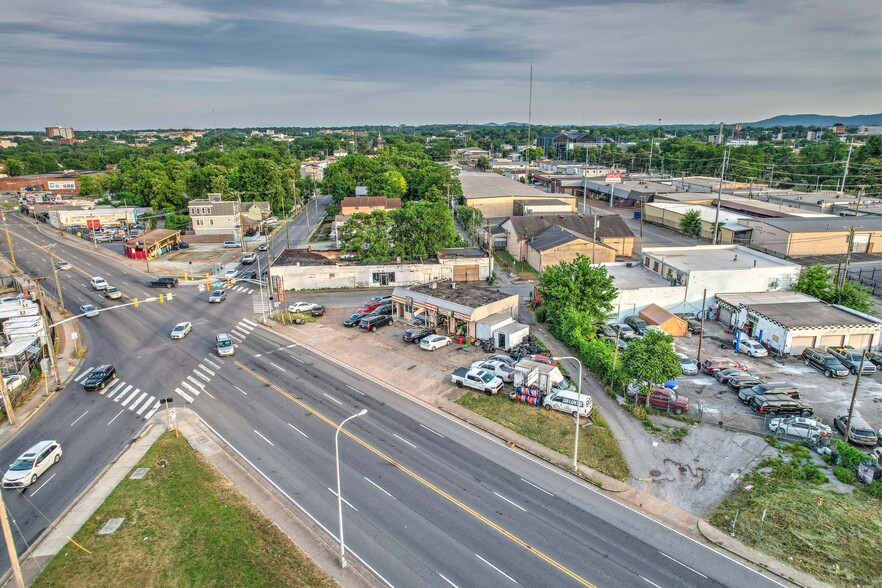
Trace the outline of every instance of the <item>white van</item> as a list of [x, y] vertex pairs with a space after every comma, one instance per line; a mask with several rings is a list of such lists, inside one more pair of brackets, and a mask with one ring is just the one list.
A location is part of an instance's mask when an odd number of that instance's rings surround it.
[[223, 245], [224, 248], [237, 248], [241, 247], [241, 243], [238, 241], [225, 241]]
[[234, 344], [229, 334], [223, 333], [217, 335], [216, 340], [216, 348], [219, 356], [232, 356], [235, 352]]
[[547, 411], [552, 409], [568, 413], [575, 417], [577, 409], [581, 417], [589, 417], [594, 406], [590, 395], [580, 394], [575, 390], [571, 389], [556, 389], [555, 391], [545, 396], [543, 400], [543, 406]]

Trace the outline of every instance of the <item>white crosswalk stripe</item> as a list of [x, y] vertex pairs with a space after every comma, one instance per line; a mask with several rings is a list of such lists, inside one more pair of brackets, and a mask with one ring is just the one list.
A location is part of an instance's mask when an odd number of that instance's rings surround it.
[[247, 332], [238, 331], [236, 328], [232, 328], [230, 332], [234, 335], [243, 339], [247, 336]]
[[153, 407], [144, 417], [145, 420], [150, 419], [155, 413], [161, 405], [160, 404], [157, 400]]
[[[147, 408], [153, 404], [156, 400], [154, 396], [150, 396], [145, 403], [138, 410], [136, 414], [140, 416]], [[156, 406], [159, 406], [158, 402], [156, 402]], [[144, 417], [147, 418], [149, 417]]]
[[200, 364], [196, 367], [200, 368], [210, 375], [212, 376], [216, 375], [215, 372], [205, 366], [201, 364]]
[[141, 394], [135, 402], [133, 402], [129, 408], [131, 411], [135, 411], [138, 405], [147, 397], [147, 393], [146, 392]]
[[[129, 391], [133, 388], [133, 385], [129, 385], [123, 390], [122, 386], [116, 389], [113, 393], [108, 395], [108, 398], [113, 398], [118, 392], [119, 394], [115, 400], [116, 402]], [[121, 394], [119, 392], [122, 390]], [[125, 384], [125, 382], [122, 383]]]
[[258, 326], [258, 324], [251, 321], [247, 319], [242, 319], [241, 323], [242, 322], [246, 323], [248, 325], [252, 326], [252, 328]]
[[89, 367], [81, 373], [75, 378], [74, 377], [74, 381], [79, 382], [89, 374], [94, 368], [95, 367]]
[[242, 338], [237, 336], [232, 332], [231, 333], [231, 339], [235, 340], [234, 341], [234, 342], [239, 343], [243, 342], [243, 340]]
[[202, 390], [196, 388], [192, 386], [188, 383], [186, 382], [182, 382], [181, 385], [196, 396], [198, 396]]
[[203, 379], [207, 382], [210, 382], [210, 377], [198, 371], [193, 371], [192, 373], [197, 376], [198, 376]]
[[245, 330], [250, 333], [254, 330], [254, 328], [243, 321], [239, 321], [241, 322], [237, 325], [237, 327]]
[[198, 380], [195, 379], [191, 376], [187, 376], [187, 380], [188, 380], [200, 388], [204, 388], [204, 384]]
[[185, 402], [191, 403], [193, 402], [193, 398], [188, 395], [188, 394], [184, 392], [179, 388], [175, 388], [175, 392], [177, 393], [187, 401]]
[[[140, 393], [140, 390], [136, 388], [133, 393], [126, 398], [121, 404], [121, 406], [125, 407], [130, 401]], [[122, 394], [115, 399], [115, 401], [118, 401], [121, 397], [122, 399]]]
[[242, 286], [238, 286], [235, 288], [233, 288], [237, 291], [241, 293], [243, 293], [247, 292], [247, 289]]
[[253, 288], [249, 288], [246, 293], [250, 295], [251, 294], [255, 291], [254, 290]]
[[117, 389], [125, 385], [125, 381], [118, 380], [113, 382], [109, 388], [106, 388], [99, 391], [101, 395], [108, 394], [108, 398], [112, 397], [116, 392]]
[[203, 361], [204, 362], [210, 365], [216, 369], [220, 369], [221, 365], [218, 364], [208, 358], [204, 358]]

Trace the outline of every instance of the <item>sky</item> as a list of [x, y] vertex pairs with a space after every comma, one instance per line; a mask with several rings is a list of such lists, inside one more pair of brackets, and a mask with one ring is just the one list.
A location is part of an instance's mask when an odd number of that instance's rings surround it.
[[[748, 122], [780, 114], [816, 113], [843, 116], [882, 111], [882, 3], [876, 0], [311, 0], [0, 0], [0, 130], [37, 130], [56, 123], [81, 129], [208, 128], [528, 122], [544, 125], [654, 124]], [[529, 101], [532, 62], [532, 109]]]

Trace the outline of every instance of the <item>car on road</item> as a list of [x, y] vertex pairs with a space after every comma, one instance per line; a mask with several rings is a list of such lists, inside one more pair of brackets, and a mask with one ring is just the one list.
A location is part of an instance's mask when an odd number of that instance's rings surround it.
[[432, 334], [421, 339], [419, 344], [421, 349], [430, 351], [434, 351], [451, 343], [451, 339], [445, 335]]
[[192, 323], [188, 321], [177, 324], [172, 330], [170, 336], [173, 339], [182, 339], [186, 337], [192, 330]]
[[844, 409], [839, 411], [834, 420], [834, 427], [846, 437], [846, 441], [862, 445], [873, 446], [877, 444], [878, 440], [878, 435], [862, 417], [857, 410], [852, 411], [850, 430], [848, 436], [846, 433], [848, 418], [848, 410]]
[[744, 371], [748, 370], [748, 366], [736, 360], [728, 358], [707, 358], [702, 364], [702, 370], [708, 374], [713, 374], [718, 371], [725, 369], [735, 368]]
[[412, 343], [419, 343], [424, 338], [435, 333], [434, 329], [422, 327], [415, 327], [406, 330], [401, 337], [405, 342]]
[[233, 269], [227, 269], [225, 272], [223, 277], [228, 280], [237, 278], [238, 272], [235, 268], [231, 268]]
[[310, 311], [310, 314], [315, 317], [324, 316], [326, 308], [322, 305], [314, 304]]
[[359, 323], [359, 328], [366, 331], [375, 332], [380, 328], [392, 323], [392, 317], [389, 315], [366, 315]]
[[87, 317], [92, 318], [99, 316], [100, 312], [98, 308], [94, 305], [90, 304], [87, 304], [80, 307], [81, 314], [83, 314]]
[[744, 376], [734, 376], [728, 378], [727, 383], [730, 388], [734, 390], [740, 390], [746, 388], [750, 388], [765, 383], [759, 378], [752, 375], [748, 375]]
[[817, 442], [821, 437], [830, 435], [832, 431], [829, 426], [825, 425], [817, 419], [812, 417], [808, 417], [791, 416], [789, 417], [780, 417], [771, 419], [769, 423], [769, 430], [779, 435], [783, 435]]
[[680, 363], [681, 371], [683, 375], [694, 375], [698, 374], [699, 369], [697, 361], [681, 353], [677, 353]]
[[5, 376], [4, 381], [6, 388], [7, 392], [12, 392], [23, 386], [27, 383], [28, 379], [25, 375], [19, 374], [12, 374], [14, 375]]
[[713, 375], [717, 381], [724, 384], [728, 383], [729, 378], [736, 377], [748, 377], [752, 375], [748, 371], [736, 368], [729, 368], [727, 369], [719, 370], [713, 373]]
[[647, 326], [647, 322], [637, 315], [632, 315], [624, 318], [624, 323], [629, 326], [637, 333], [642, 335], [645, 331]]
[[[678, 415], [689, 411], [689, 403], [688, 398], [678, 395], [675, 391], [668, 388], [653, 386], [649, 398], [650, 406], [659, 410], [668, 411]], [[631, 382], [626, 389], [626, 393], [632, 400], [639, 404], [645, 404], [646, 400], [646, 393], [643, 387], [636, 382]]]
[[508, 383], [513, 382], [513, 375], [515, 370], [511, 367], [503, 363], [498, 361], [479, 360], [471, 364], [471, 369], [481, 369], [487, 371], [497, 377]]
[[83, 383], [84, 387], [87, 391], [104, 389], [108, 383], [116, 378], [116, 371], [114, 366], [109, 364], [105, 364], [94, 369], [87, 377]]
[[65, 261], [58, 261], [56, 264], [56, 269], [62, 271], [69, 271], [72, 269], [72, 265], [69, 263]]
[[768, 351], [757, 341], [746, 338], [733, 340], [733, 348], [737, 347], [737, 353], [744, 353], [751, 357], [764, 357], [768, 355]]
[[346, 327], [354, 327], [368, 314], [361, 312], [356, 312], [351, 315], [343, 320], [342, 324]]
[[107, 299], [111, 299], [113, 300], [122, 298], [122, 293], [116, 288], [109, 285], [104, 291], [104, 295]]
[[254, 263], [257, 259], [257, 255], [252, 252], [244, 254], [241, 260], [241, 263], [247, 265]]
[[172, 288], [178, 286], [178, 279], [175, 277], [161, 277], [155, 280], [154, 280], [149, 283], [150, 286], [156, 288]]
[[37, 443], [21, 455], [16, 461], [12, 463], [2, 479], [2, 487], [9, 489], [19, 489], [23, 491], [27, 487], [36, 483], [37, 479], [53, 465], [59, 462], [62, 456], [62, 448], [56, 440], [45, 440]]
[[245, 271], [241, 274], [240, 279], [246, 280], [250, 279], [251, 280], [256, 280], [257, 278], [257, 272], [254, 270], [248, 270], [246, 271]]
[[90, 283], [91, 287], [95, 290], [102, 290], [107, 289], [108, 285], [104, 278], [95, 276], [90, 279]]
[[313, 303], [297, 302], [292, 304], [288, 305], [288, 312], [295, 313], [301, 313], [310, 312], [314, 305]]
[[219, 303], [223, 302], [226, 298], [226, 290], [217, 290], [212, 292], [208, 300], [209, 303]]
[[225, 333], [221, 333], [216, 336], [216, 349], [219, 356], [232, 356], [235, 352], [235, 348], [232, 340], [229, 334]]
[[801, 356], [805, 365], [811, 367], [823, 373], [827, 378], [838, 377], [846, 377], [850, 371], [844, 366], [834, 357], [830, 354], [818, 348], [804, 348]]
[[378, 301], [367, 301], [362, 307], [358, 308], [356, 312], [369, 313], [379, 307], [382, 303]]
[[265, 252], [268, 249], [266, 244], [265, 243], [258, 245], [257, 251], [261, 252]]

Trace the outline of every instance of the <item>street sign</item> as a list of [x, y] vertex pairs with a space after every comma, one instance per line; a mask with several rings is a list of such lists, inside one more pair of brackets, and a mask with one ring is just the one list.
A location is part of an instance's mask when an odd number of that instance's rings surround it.
[[71, 334], [71, 338], [74, 340], [76, 340], [78, 337], [78, 333], [76, 332], [72, 332]]
[[199, 284], [198, 289], [201, 292], [205, 290], [205, 288], [204, 284]]
[[276, 277], [277, 293], [277, 297], [280, 301], [284, 299], [284, 286], [283, 279], [280, 275]]
[[170, 410], [169, 408], [169, 415], [172, 420], [175, 420], [176, 418], [176, 410], [175, 408], [171, 408]]

